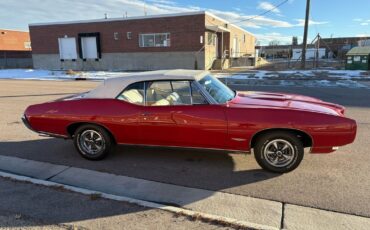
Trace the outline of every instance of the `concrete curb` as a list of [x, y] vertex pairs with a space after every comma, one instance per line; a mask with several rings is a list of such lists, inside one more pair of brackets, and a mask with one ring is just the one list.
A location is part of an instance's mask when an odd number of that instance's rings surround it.
[[150, 208], [155, 208], [206, 221], [213, 221], [238, 228], [257, 229], [312, 229], [335, 230], [356, 229], [367, 230], [370, 225], [370, 218], [307, 207], [226, 193], [201, 189], [192, 188], [168, 184], [90, 170], [59, 165], [13, 157], [0, 155], [0, 177], [6, 177], [16, 180], [52, 187], [61, 187], [67, 190], [87, 195], [98, 194], [103, 198], [127, 202]]
[[[245, 222], [252, 223], [277, 229], [281, 226], [282, 208], [282, 203], [278, 202], [221, 192], [169, 184], [102, 172], [80, 168], [70, 167], [57, 165], [36, 161], [0, 155], [0, 170], [10, 173], [72, 186], [89, 190], [118, 196], [129, 197], [134, 199], [172, 206], [179, 207], [185, 210], [191, 210], [196, 212], [208, 214]], [[9, 167], [7, 162], [11, 162], [12, 167]]]
[[225, 224], [231, 225], [235, 227], [251, 229], [278, 230], [278, 228], [252, 223], [244, 221], [240, 221], [235, 219], [223, 217], [215, 215], [189, 210], [176, 207], [163, 205], [152, 202], [145, 201], [131, 198], [123, 196], [118, 196], [100, 192], [68, 185], [58, 183], [44, 180], [37, 179], [29, 177], [8, 173], [0, 171], [0, 177], [7, 178], [19, 181], [50, 187], [61, 187], [66, 190], [86, 195], [93, 195], [97, 194], [103, 198], [113, 200], [126, 202], [138, 205], [145, 207], [158, 209], [194, 218], [201, 219], [208, 221], [215, 221], [220, 223]]
[[26, 175], [31, 177], [45, 180], [58, 174], [69, 168], [68, 166], [58, 165], [48, 163], [44, 162], [32, 161], [25, 159], [14, 157], [4, 156], [0, 156], [0, 169], [3, 171], [15, 173], [21, 175]]

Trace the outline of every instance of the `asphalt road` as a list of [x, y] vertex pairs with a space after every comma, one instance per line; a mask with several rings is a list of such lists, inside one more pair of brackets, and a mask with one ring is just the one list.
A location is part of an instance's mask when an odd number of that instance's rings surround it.
[[176, 215], [172, 213], [156, 209], [150, 209], [131, 204], [124, 202], [114, 201], [100, 198], [94, 195], [88, 196], [75, 193], [63, 190], [57, 187], [47, 187], [21, 182], [17, 182], [2, 178], [0, 178], [0, 229], [46, 229], [50, 230], [69, 229], [138, 229], [136, 230], [146, 229], [230, 229], [229, 228], [196, 220], [191, 220], [187, 217]]
[[370, 217], [370, 155], [369, 151], [370, 143], [370, 89], [301, 87], [263, 86], [263, 81], [253, 86], [239, 85], [231, 85], [232, 89], [247, 90], [272, 91], [298, 93], [345, 105], [347, 109], [346, 115], [358, 121], [358, 133], [355, 143], [341, 148], [336, 153], [319, 155], [306, 154], [302, 163], [297, 169], [290, 173], [281, 175], [266, 172], [260, 169], [252, 155], [214, 151], [135, 147], [119, 146], [114, 153], [104, 161], [96, 162], [87, 161], [79, 157], [73, 146], [72, 142], [53, 138], [42, 138], [28, 130], [21, 123], [20, 118], [27, 105], [63, 97], [67, 94], [85, 91], [96, 86], [96, 82], [56, 82], [34, 81], [18, 81], [2, 80], [0, 84], [0, 121], [0, 154], [78, 167], [185, 186], [225, 192], [279, 201], [306, 206]]

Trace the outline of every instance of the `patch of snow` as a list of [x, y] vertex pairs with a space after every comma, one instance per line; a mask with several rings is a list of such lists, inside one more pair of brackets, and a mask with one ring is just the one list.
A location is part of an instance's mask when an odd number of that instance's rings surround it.
[[[250, 75], [233, 75], [227, 78], [242, 80], [250, 78]], [[217, 76], [215, 77], [219, 77], [223, 78], [225, 76]]]
[[337, 86], [341, 87], [354, 88], [368, 88], [367, 86], [358, 82], [350, 80], [338, 80], [340, 81], [335, 81]]
[[0, 71], [0, 79], [11, 79], [34, 80], [74, 80], [77, 78], [85, 78], [89, 80], [102, 80], [113, 77], [118, 77], [127, 74], [126, 72], [118, 72], [100, 71], [78, 72], [74, 74], [69, 74], [65, 71], [53, 71], [47, 70], [25, 69], [4, 69]]
[[279, 83], [280, 86], [294, 86], [295, 84], [295, 83], [291, 81], [281, 80]]
[[271, 71], [257, 71], [255, 75], [255, 77], [259, 79], [262, 79], [267, 75], [265, 74], [270, 72]]
[[317, 81], [318, 84], [322, 86], [331, 86], [332, 84], [332, 82], [327, 80], [321, 80]]
[[273, 71], [268, 71], [262, 70], [260, 71], [253, 71], [242, 73], [238, 73], [234, 75], [230, 74], [217, 74], [216, 73], [217, 77], [222, 77], [226, 78], [226, 77], [234, 79], [259, 79], [272, 78], [283, 77], [281, 78], [288, 77], [295, 77], [304, 78], [317, 77], [326, 78], [324, 77], [331, 78], [339, 78], [345, 80], [345, 79], [360, 78], [363, 76], [364, 71], [358, 70], [295, 70]]
[[342, 78], [349, 78], [360, 77], [362, 76], [361, 72], [362, 73], [365, 71], [355, 70], [333, 70], [328, 72], [328, 76], [333, 77], [338, 77], [338, 75]]

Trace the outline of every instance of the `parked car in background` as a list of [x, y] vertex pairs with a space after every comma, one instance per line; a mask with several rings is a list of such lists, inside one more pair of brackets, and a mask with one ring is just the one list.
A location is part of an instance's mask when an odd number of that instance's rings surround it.
[[327, 153], [335, 151], [338, 147], [352, 143], [356, 135], [356, 122], [344, 116], [344, 107], [309, 97], [289, 94], [262, 92], [235, 92], [206, 71], [184, 70], [169, 70], [140, 73], [109, 79], [91, 91], [50, 102], [29, 106], [24, 113], [23, 120], [28, 127], [36, 132], [52, 136], [73, 139], [77, 151], [84, 157], [91, 160], [99, 160], [107, 156], [115, 144], [166, 146], [231, 150], [251, 152], [252, 148], [256, 159], [261, 167], [270, 171], [284, 173], [295, 169], [303, 159], [304, 148], [310, 148], [311, 153]]

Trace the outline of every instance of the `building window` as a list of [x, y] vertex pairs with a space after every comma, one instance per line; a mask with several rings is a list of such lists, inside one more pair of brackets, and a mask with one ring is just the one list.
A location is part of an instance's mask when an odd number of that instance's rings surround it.
[[139, 46], [142, 47], [169, 47], [170, 45], [170, 33], [157, 33], [153, 34], [140, 34], [139, 37]]
[[207, 45], [214, 45], [214, 46], [216, 45], [216, 41], [217, 37], [216, 34], [212, 33], [213, 32], [208, 32], [207, 35]]
[[127, 39], [132, 39], [132, 32], [127, 32]]
[[244, 33], [243, 38], [243, 42], [246, 43], [246, 35]]
[[24, 48], [29, 49], [31, 49], [31, 42], [24, 42]]
[[65, 38], [58, 38], [59, 48], [60, 59], [63, 60], [73, 60], [77, 59], [76, 40], [74, 37], [67, 37]]
[[114, 40], [118, 40], [119, 39], [119, 35], [118, 32], [114, 32], [113, 36], [114, 38]]

